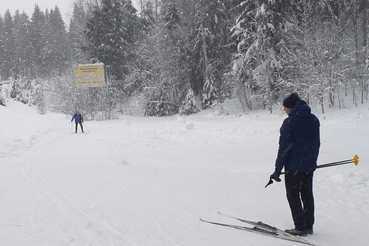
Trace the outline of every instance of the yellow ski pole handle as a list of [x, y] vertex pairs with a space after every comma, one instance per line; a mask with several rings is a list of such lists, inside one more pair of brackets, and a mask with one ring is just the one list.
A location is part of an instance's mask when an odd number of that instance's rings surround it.
[[[353, 158], [353, 159], [346, 160], [335, 162], [325, 164], [317, 166], [317, 169], [320, 168], [330, 167], [335, 166], [347, 164], [354, 163], [355, 166], [358, 166], [359, 160], [359, 156], [355, 154]], [[273, 181], [271, 177], [265, 188], [271, 184], [273, 184]], [[281, 175], [285, 174], [285, 172], [281, 172]]]
[[354, 155], [353, 162], [355, 165], [356, 166], [358, 166], [359, 162], [359, 156], [358, 155]]
[[320, 168], [330, 167], [335, 166], [343, 165], [353, 163], [354, 163], [356, 167], [357, 166], [359, 162], [359, 157], [360, 156], [356, 155], [355, 154], [353, 159], [346, 160], [335, 162], [319, 165], [318, 164], [317, 169]]
[[[316, 169], [330, 167], [342, 165], [353, 163], [354, 163], [355, 166], [358, 166], [359, 162], [359, 156], [355, 154], [353, 158], [354, 159], [351, 159], [340, 161], [330, 163], [319, 165], [316, 168]], [[271, 178], [270, 180], [266, 187], [271, 184], [273, 183], [273, 180]], [[281, 172], [281, 175], [283, 175], [287, 172]]]

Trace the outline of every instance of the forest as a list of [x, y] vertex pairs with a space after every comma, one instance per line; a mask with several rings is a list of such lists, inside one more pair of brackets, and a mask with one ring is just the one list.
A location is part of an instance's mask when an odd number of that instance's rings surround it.
[[[227, 105], [232, 105], [244, 112], [257, 109], [263, 109], [270, 112], [281, 106], [281, 102], [286, 95], [295, 91], [310, 104], [316, 105], [322, 113], [333, 107], [342, 108], [363, 103], [368, 100], [368, 73], [369, 63], [367, 39], [368, 31], [368, 0], [140, 0], [139, 9], [135, 8], [130, 0], [75, 0], [69, 23], [64, 23], [59, 8], [41, 10], [36, 4], [31, 17], [22, 11], [0, 13], [0, 82], [9, 86], [0, 86], [0, 105], [5, 106], [9, 98], [37, 107], [42, 115], [47, 111], [71, 114], [75, 109], [82, 110], [89, 119], [111, 119], [123, 114], [152, 116], [189, 115], [205, 109], [220, 109], [227, 114]], [[78, 64], [104, 63], [107, 87], [82, 88], [75, 85], [74, 72]]]

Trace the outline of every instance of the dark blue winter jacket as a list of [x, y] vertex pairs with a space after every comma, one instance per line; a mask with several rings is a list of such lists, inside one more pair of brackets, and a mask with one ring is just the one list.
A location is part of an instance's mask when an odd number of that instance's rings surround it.
[[74, 114], [71, 120], [71, 123], [74, 119], [76, 123], [83, 122], [83, 118], [81, 114]]
[[318, 118], [310, 112], [311, 110], [304, 100], [299, 100], [291, 111], [288, 117], [284, 121], [280, 131], [279, 148], [276, 163], [276, 170], [281, 171], [284, 167], [286, 172], [315, 170], [317, 165], [317, 161], [320, 145], [320, 124]]

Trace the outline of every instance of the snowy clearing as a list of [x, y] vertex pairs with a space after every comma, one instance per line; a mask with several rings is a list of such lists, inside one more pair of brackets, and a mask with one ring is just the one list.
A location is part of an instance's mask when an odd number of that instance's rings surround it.
[[[260, 220], [283, 229], [292, 228], [293, 224], [285, 194], [283, 182], [264, 188], [273, 169], [278, 146], [279, 127], [286, 116], [279, 112], [272, 114], [258, 110], [242, 116], [215, 116], [206, 111], [187, 117], [174, 116], [165, 118], [123, 117], [118, 120], [84, 123], [88, 133], [72, 133], [71, 117], [53, 114], [38, 115], [34, 109], [15, 102], [9, 102], [8, 107], [0, 107], [0, 198], [0, 246], [26, 246], [54, 245], [83, 246], [145, 245], [150, 246], [223, 246], [294, 245], [298, 244], [247, 232], [202, 223], [199, 218], [239, 225], [245, 224], [217, 215], [218, 211], [250, 220]], [[358, 108], [340, 110], [334, 109], [324, 115], [317, 115], [321, 121], [321, 148], [319, 164], [352, 158], [357, 153], [360, 158], [359, 166], [349, 165], [321, 169], [316, 172], [314, 184], [316, 207], [316, 221], [313, 235], [306, 238], [320, 246], [365, 246], [369, 229], [369, 168], [367, 163], [369, 140], [369, 107], [365, 105]]]

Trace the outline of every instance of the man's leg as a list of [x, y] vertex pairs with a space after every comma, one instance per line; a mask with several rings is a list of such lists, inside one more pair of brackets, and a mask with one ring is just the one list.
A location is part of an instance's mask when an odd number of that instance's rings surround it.
[[75, 122], [75, 133], [77, 133], [78, 122]]
[[302, 231], [305, 229], [305, 223], [306, 223], [303, 209], [300, 197], [300, 192], [302, 184], [302, 176], [300, 172], [294, 172], [290, 173], [288, 171], [285, 175], [285, 182], [287, 199], [290, 207], [295, 227], [297, 230]]
[[80, 122], [81, 131], [84, 132], [82, 122]]
[[314, 219], [314, 206], [313, 185], [313, 171], [309, 171], [311, 172], [306, 172], [303, 179], [303, 184], [301, 190], [301, 198], [303, 205], [303, 210], [305, 217], [306, 222], [305, 229], [306, 230], [311, 230], [313, 229]]

